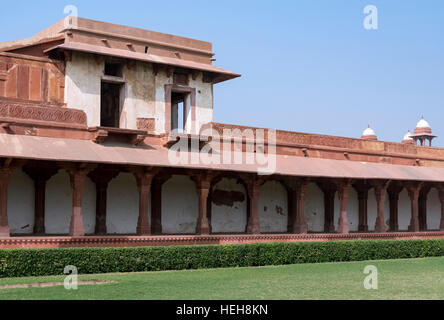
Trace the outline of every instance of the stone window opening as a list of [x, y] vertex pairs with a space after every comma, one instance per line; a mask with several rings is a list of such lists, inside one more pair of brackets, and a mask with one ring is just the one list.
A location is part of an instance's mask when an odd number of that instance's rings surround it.
[[186, 129], [188, 117], [188, 111], [187, 94], [178, 92], [172, 92], [171, 97], [171, 130], [179, 132], [177, 133], [182, 133], [186, 132]]
[[103, 127], [120, 128], [121, 106], [122, 106], [121, 99], [121, 95], [123, 84], [106, 82], [102, 80], [101, 87], [101, 121], [100, 126]]
[[[190, 134], [196, 132], [195, 124], [196, 120], [196, 89], [187, 86], [174, 84], [165, 85], [165, 132], [169, 133], [175, 130], [179, 129], [179, 127], [183, 128], [183, 133]], [[179, 113], [181, 117], [179, 120]]]
[[121, 63], [111, 62], [105, 62], [105, 68], [104, 72], [105, 76], [119, 77], [120, 79], [123, 75], [122, 69], [122, 65]]

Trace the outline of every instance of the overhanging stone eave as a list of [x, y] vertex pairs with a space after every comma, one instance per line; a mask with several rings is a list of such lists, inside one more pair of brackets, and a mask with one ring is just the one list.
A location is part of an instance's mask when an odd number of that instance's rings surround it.
[[[68, 162], [141, 166], [164, 167], [203, 170], [226, 171], [253, 173], [266, 173], [284, 176], [293, 176], [317, 178], [352, 179], [384, 179], [406, 181], [444, 182], [444, 168], [434, 167], [404, 166], [398, 165], [360, 162], [356, 161], [327, 159], [292, 156], [276, 155], [276, 170], [267, 171], [265, 167], [254, 164], [212, 164], [196, 163], [174, 164], [169, 161], [168, 150], [160, 145], [156, 146], [142, 146], [103, 144], [97, 144], [90, 140], [52, 138], [31, 136], [0, 134], [0, 144], [4, 146], [0, 151], [0, 157], [6, 158]], [[271, 157], [269, 161], [274, 161]]]

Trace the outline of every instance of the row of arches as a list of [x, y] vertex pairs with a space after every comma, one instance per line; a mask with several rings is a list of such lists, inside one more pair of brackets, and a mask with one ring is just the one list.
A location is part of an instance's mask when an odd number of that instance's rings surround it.
[[[161, 228], [163, 234], [195, 234], [199, 208], [199, 203], [195, 182], [186, 175], [173, 175], [162, 184], [161, 201]], [[213, 184], [209, 204], [211, 233], [245, 233], [248, 221], [248, 190], [242, 181], [234, 177], [221, 177]], [[109, 182], [107, 190], [106, 234], [135, 234], [139, 212], [139, 196], [136, 181], [132, 174], [123, 172]], [[8, 217], [11, 234], [20, 235], [28, 235], [33, 233], [34, 221], [35, 191], [34, 182], [23, 170], [17, 170], [12, 173], [8, 189]], [[68, 173], [61, 170], [46, 182], [45, 213], [45, 233], [51, 235], [69, 234], [72, 211], [72, 190]], [[261, 184], [258, 201], [258, 214], [261, 233], [288, 233], [289, 200], [286, 187], [281, 181], [271, 180]], [[309, 232], [320, 233], [325, 232], [325, 212], [324, 193], [315, 182], [307, 185], [304, 213]], [[86, 234], [94, 234], [96, 221], [96, 184], [88, 177], [83, 185], [82, 208], [83, 222]], [[426, 221], [428, 230], [439, 230], [441, 218], [441, 205], [437, 189], [431, 189], [427, 199]], [[411, 203], [407, 190], [403, 189], [399, 194], [398, 217], [399, 230], [408, 230], [411, 217]], [[351, 187], [347, 205], [347, 214], [350, 232], [359, 231], [359, 203], [357, 191]], [[376, 220], [376, 198], [370, 193], [368, 199], [368, 230], [374, 232]], [[333, 227], [336, 231], [340, 212], [338, 193], [335, 193]], [[386, 197], [384, 205], [385, 224], [389, 227], [390, 213], [389, 197]], [[153, 201], [149, 201], [149, 213]]]
[[[198, 199], [195, 184], [187, 175], [174, 175], [162, 185], [162, 232], [166, 234], [191, 234], [195, 233], [198, 214]], [[106, 228], [108, 234], [135, 234], [139, 212], [138, 204], [139, 200], [136, 181], [131, 173], [121, 173], [110, 182], [107, 191], [107, 209]], [[227, 178], [220, 181], [215, 185], [215, 190], [222, 191], [233, 194], [234, 200], [227, 199], [223, 202], [212, 202], [212, 227], [214, 233], [244, 233], [247, 222], [247, 193], [243, 185], [234, 179]], [[11, 234], [33, 234], [34, 220], [35, 189], [33, 180], [21, 170], [17, 170], [12, 173], [8, 189], [8, 217]], [[72, 191], [68, 173], [60, 171], [46, 182], [45, 212], [45, 230], [48, 235], [68, 234], [72, 212]], [[280, 183], [269, 182], [262, 187], [264, 197], [260, 198], [262, 210], [261, 216], [263, 232], [286, 232], [288, 214], [286, 192]], [[94, 234], [96, 219], [96, 184], [88, 177], [84, 184], [82, 195], [82, 213], [84, 226], [86, 234]], [[148, 209], [151, 213], [151, 201]]]

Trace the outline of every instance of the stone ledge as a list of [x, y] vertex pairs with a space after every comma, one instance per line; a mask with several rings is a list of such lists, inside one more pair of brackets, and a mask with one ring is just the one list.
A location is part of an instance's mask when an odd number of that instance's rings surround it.
[[435, 239], [444, 238], [444, 232], [436, 231], [431, 232], [423, 232], [413, 233], [409, 232], [387, 233], [361, 233], [339, 234], [272, 234], [250, 235], [213, 235], [205, 236], [191, 235], [175, 236], [171, 235], [159, 236], [147, 236], [143, 237], [135, 236], [97, 236], [75, 237], [59, 236], [61, 237], [22, 237], [0, 238], [0, 249], [41, 248], [62, 248], [85, 247], [130, 247], [153, 246], [194, 245], [227, 244], [243, 244], [263, 242], [286, 242], [333, 241], [356, 240], [397, 240], [420, 239]]

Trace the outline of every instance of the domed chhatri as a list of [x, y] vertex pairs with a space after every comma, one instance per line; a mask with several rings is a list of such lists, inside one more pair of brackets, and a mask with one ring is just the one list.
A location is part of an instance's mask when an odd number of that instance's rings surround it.
[[412, 139], [412, 134], [410, 130], [408, 130], [408, 131], [404, 136], [403, 140], [402, 141], [403, 144], [415, 144], [415, 142], [413, 138]]
[[414, 133], [411, 137], [415, 142], [416, 144], [420, 143], [421, 146], [426, 146], [426, 141], [429, 141], [429, 146], [432, 146], [432, 140], [438, 136], [432, 134], [432, 130], [431, 127], [427, 121], [426, 121], [423, 116], [420, 121], [418, 123], [414, 131]]
[[365, 129], [362, 135], [361, 139], [370, 140], [378, 140], [378, 139], [373, 129], [369, 125], [367, 129]]

